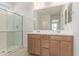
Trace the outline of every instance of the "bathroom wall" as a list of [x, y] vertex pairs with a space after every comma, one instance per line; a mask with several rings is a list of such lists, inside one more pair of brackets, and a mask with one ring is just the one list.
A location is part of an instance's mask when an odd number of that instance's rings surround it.
[[74, 35], [74, 55], [79, 56], [79, 2], [75, 2], [73, 3], [72, 12], [73, 10], [72, 15], [72, 21], [73, 19], [72, 23], [72, 27]]
[[69, 23], [64, 25], [64, 31], [68, 33], [73, 33], [74, 38], [73, 41], [73, 51], [75, 56], [79, 56], [79, 2], [76, 2], [72, 3], [72, 22]]
[[[66, 3], [66, 4], [62, 9], [62, 11], [60, 15], [61, 17], [61, 22], [62, 30], [65, 32], [73, 34], [72, 29], [72, 22], [65, 24], [65, 10], [66, 12], [66, 9], [68, 13], [68, 9], [67, 9], [69, 4], [70, 3]], [[67, 14], [67, 19], [66, 19], [68, 22], [68, 16]]]

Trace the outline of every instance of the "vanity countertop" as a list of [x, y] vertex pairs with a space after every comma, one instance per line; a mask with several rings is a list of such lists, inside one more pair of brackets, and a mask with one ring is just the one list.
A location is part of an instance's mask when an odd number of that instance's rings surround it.
[[47, 31], [35, 31], [27, 33], [30, 34], [42, 34], [53, 35], [73, 35], [73, 33], [67, 32], [61, 31], [63, 32], [59, 32]]

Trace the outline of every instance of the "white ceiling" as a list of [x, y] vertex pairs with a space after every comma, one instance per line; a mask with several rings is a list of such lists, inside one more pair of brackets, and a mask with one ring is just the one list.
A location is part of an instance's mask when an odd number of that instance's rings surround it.
[[[28, 11], [34, 8], [33, 2], [6, 2], [7, 6], [8, 6], [13, 10], [19, 10], [24, 11]], [[47, 7], [43, 9], [39, 9], [37, 10], [39, 14], [50, 14], [55, 15], [56, 14], [60, 14], [61, 11], [64, 5], [59, 5], [55, 6]], [[44, 6], [46, 6], [49, 4], [47, 3], [45, 4], [48, 4]]]
[[24, 8], [22, 9], [27, 9], [32, 8], [30, 7], [34, 4], [31, 2], [4, 2], [3, 4], [7, 6], [11, 9], [13, 9], [13, 10], [17, 8], [19, 6]]

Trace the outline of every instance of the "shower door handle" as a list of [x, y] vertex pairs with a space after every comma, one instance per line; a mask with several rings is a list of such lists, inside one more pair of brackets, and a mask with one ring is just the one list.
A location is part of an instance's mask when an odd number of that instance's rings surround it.
[[17, 24], [16, 27], [18, 31], [19, 26]]

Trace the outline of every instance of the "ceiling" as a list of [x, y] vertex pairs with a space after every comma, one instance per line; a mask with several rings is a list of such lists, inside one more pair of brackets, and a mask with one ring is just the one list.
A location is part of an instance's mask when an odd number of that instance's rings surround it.
[[42, 9], [37, 10], [37, 13], [40, 14], [50, 14], [55, 15], [59, 15], [62, 10], [62, 7], [63, 9], [64, 5], [58, 5], [60, 6], [55, 6]]

